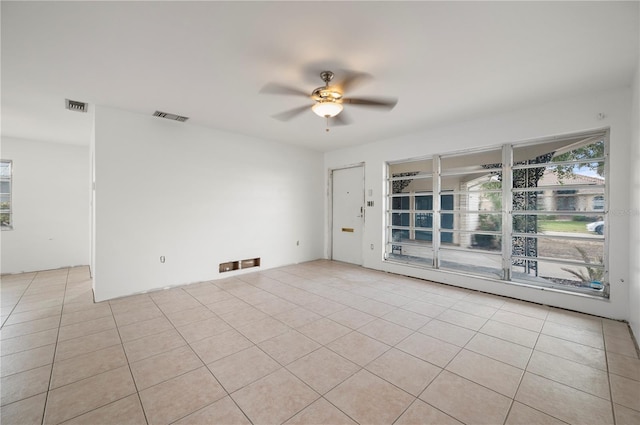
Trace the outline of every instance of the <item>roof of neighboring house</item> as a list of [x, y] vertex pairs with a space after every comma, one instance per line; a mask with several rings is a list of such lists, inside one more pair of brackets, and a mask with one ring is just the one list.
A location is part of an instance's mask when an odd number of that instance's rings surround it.
[[538, 182], [538, 186], [574, 185], [604, 185], [605, 179], [601, 177], [589, 176], [578, 174], [563, 176], [560, 180], [558, 175], [551, 170], [547, 170]]

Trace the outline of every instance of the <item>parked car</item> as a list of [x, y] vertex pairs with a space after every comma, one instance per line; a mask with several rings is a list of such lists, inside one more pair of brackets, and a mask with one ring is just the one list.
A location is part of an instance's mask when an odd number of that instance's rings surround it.
[[589, 223], [585, 226], [588, 231], [597, 233], [599, 235], [603, 235], [604, 231], [604, 221], [597, 221]]

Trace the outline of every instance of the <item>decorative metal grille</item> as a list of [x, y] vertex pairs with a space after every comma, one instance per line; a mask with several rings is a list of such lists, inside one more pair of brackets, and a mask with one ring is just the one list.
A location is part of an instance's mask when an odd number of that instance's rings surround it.
[[[392, 194], [400, 193], [414, 180], [412, 179], [405, 180], [397, 180], [392, 182]], [[407, 172], [403, 173], [397, 173], [392, 175], [393, 178], [404, 177], [411, 177], [420, 173], [418, 172]]]

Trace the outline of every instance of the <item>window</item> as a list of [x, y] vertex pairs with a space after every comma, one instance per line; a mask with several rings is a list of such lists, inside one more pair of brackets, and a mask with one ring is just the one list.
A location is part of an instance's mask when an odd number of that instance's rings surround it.
[[[604, 199], [605, 189], [605, 135], [599, 134], [538, 144], [513, 147], [513, 155], [517, 160], [512, 167], [513, 178], [512, 193], [513, 198], [511, 274], [512, 280], [541, 286], [560, 287], [578, 292], [603, 289], [605, 265], [604, 237], [588, 232], [586, 226], [587, 222], [596, 220], [604, 212], [594, 208], [594, 195]], [[547, 200], [540, 205], [537, 199], [539, 195]]]
[[501, 252], [502, 240], [500, 231], [502, 227], [501, 201], [502, 185], [501, 181], [502, 171], [502, 148], [496, 148], [480, 152], [457, 154], [447, 154], [440, 156], [440, 183], [441, 203], [440, 207], [441, 217], [440, 228], [443, 242], [440, 247], [438, 258], [440, 268], [498, 278], [502, 278], [502, 265]]
[[432, 177], [431, 160], [420, 160], [405, 163], [390, 167], [390, 210], [391, 224], [388, 228], [387, 240], [389, 241], [388, 248], [390, 255], [400, 259], [410, 258], [412, 262], [427, 264], [432, 261], [431, 234], [432, 205], [428, 202], [432, 197]]
[[517, 145], [509, 145], [465, 153], [444, 153], [427, 159], [388, 163], [389, 200], [386, 254], [387, 260], [509, 281], [604, 296], [608, 296], [606, 269], [605, 234], [587, 229], [586, 225], [597, 220], [606, 222], [606, 131]]
[[556, 206], [557, 210], [572, 211], [576, 211], [576, 198], [575, 198], [577, 191], [575, 190], [556, 190]]
[[594, 196], [593, 201], [593, 209], [596, 210], [604, 210], [604, 197], [602, 196]]
[[0, 222], [2, 230], [11, 230], [13, 225], [11, 200], [12, 192], [12, 161], [6, 160], [0, 160]]

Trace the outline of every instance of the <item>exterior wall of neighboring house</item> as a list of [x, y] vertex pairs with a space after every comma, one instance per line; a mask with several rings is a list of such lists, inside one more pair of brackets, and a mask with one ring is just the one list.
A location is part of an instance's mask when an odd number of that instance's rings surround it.
[[[600, 210], [604, 211], [604, 199], [601, 186], [605, 183], [604, 178], [577, 174], [561, 178], [552, 171], [547, 171], [539, 181], [537, 185], [541, 187], [548, 186], [557, 186], [558, 190], [544, 190], [539, 193], [538, 202], [539, 209], [550, 211], [556, 210], [561, 211], [596, 211]], [[594, 185], [593, 189], [588, 188], [563, 190], [562, 185]]]
[[[487, 203], [476, 193], [469, 193], [467, 196], [461, 195], [459, 197], [460, 210], [470, 211], [491, 210], [492, 206], [484, 205]], [[471, 231], [478, 229], [479, 223], [479, 214], [461, 214], [460, 217], [459, 229]], [[464, 182], [460, 182], [458, 191], [471, 191], [480, 189], [480, 185], [488, 179], [485, 178]], [[474, 245], [474, 235], [471, 233], [460, 233], [458, 240], [458, 244], [462, 247], [466, 248]]]

